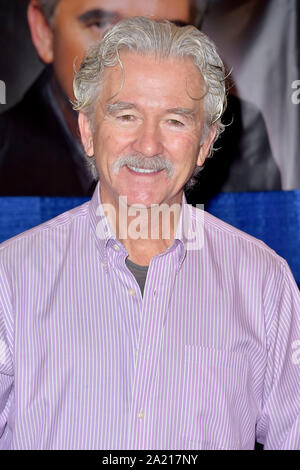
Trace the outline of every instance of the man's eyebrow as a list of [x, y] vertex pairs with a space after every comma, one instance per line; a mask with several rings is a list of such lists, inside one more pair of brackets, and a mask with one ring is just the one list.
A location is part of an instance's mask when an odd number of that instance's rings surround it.
[[116, 20], [117, 18], [117, 14], [112, 12], [109, 12], [105, 10], [101, 9], [92, 9], [85, 12], [78, 16], [78, 20], [83, 23], [85, 23], [91, 20], [104, 20], [102, 19]]
[[196, 111], [192, 109], [188, 108], [177, 107], [175, 108], [170, 108], [165, 111], [169, 114], [177, 114], [185, 117], [191, 120], [194, 120], [196, 116]]
[[[108, 103], [106, 106], [106, 112], [111, 115], [113, 115], [120, 111], [125, 110], [138, 110], [138, 106], [136, 104], [129, 102], [117, 101], [119, 102], [112, 103]], [[195, 120], [196, 115], [196, 111], [192, 109], [188, 108], [178, 107], [174, 107], [176, 108], [172, 108], [166, 109], [165, 113], [168, 114], [176, 114], [185, 117], [190, 120]]]
[[108, 103], [106, 106], [106, 112], [109, 114], [113, 115], [118, 112], [122, 110], [137, 109], [139, 108], [133, 103], [128, 102], [118, 101], [119, 102], [112, 103]]

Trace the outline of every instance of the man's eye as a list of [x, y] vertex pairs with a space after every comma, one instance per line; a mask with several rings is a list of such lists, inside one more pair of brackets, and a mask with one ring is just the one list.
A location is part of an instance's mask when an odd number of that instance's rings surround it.
[[175, 119], [169, 119], [168, 122], [170, 124], [173, 126], [178, 127], [183, 127], [184, 125], [184, 123]]
[[131, 122], [135, 120], [135, 116], [126, 114], [124, 115], [122, 115], [118, 116], [118, 119], [122, 121], [129, 122]]
[[113, 22], [112, 20], [107, 19], [103, 19], [101, 20], [95, 20], [91, 21], [87, 24], [88, 28], [91, 28], [98, 29], [102, 30], [111, 26], [112, 26]]

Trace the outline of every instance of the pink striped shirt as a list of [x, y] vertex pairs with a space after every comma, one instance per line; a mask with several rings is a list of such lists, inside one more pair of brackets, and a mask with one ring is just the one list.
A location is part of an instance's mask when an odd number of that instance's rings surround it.
[[[205, 213], [204, 218], [204, 243], [202, 249], [190, 249], [184, 235], [176, 235], [173, 245], [164, 253], [153, 258], [149, 267], [143, 299], [134, 277], [125, 265], [126, 252], [122, 244], [115, 239], [101, 213], [98, 187], [91, 201], [2, 244], [0, 252], [0, 448], [9, 449], [253, 449], [255, 440], [263, 443], [266, 449], [300, 449], [300, 357], [299, 292], [285, 261], [262, 243]], [[182, 215], [187, 212], [198, 229], [200, 211], [184, 205]]]

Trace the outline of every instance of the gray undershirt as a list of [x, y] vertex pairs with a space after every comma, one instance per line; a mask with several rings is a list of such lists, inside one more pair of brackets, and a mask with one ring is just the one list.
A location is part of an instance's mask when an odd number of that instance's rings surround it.
[[125, 263], [128, 268], [134, 276], [140, 288], [142, 295], [143, 296], [146, 279], [147, 276], [148, 266], [141, 266], [134, 263], [127, 258], [126, 257]]

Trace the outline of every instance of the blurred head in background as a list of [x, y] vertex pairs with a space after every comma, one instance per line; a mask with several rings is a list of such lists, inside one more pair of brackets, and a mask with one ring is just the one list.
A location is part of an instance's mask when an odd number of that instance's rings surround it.
[[71, 99], [73, 99], [73, 89], [72, 85], [74, 74], [74, 65], [79, 68], [85, 52], [95, 41], [99, 40], [108, 28], [122, 19], [134, 16], [147, 16], [153, 19], [167, 19], [179, 25], [194, 23], [196, 16], [196, 1], [191, 0], [67, 0], [30, 0], [28, 8], [28, 19], [33, 43], [40, 57], [44, 63], [53, 65], [54, 75], [62, 92]]

